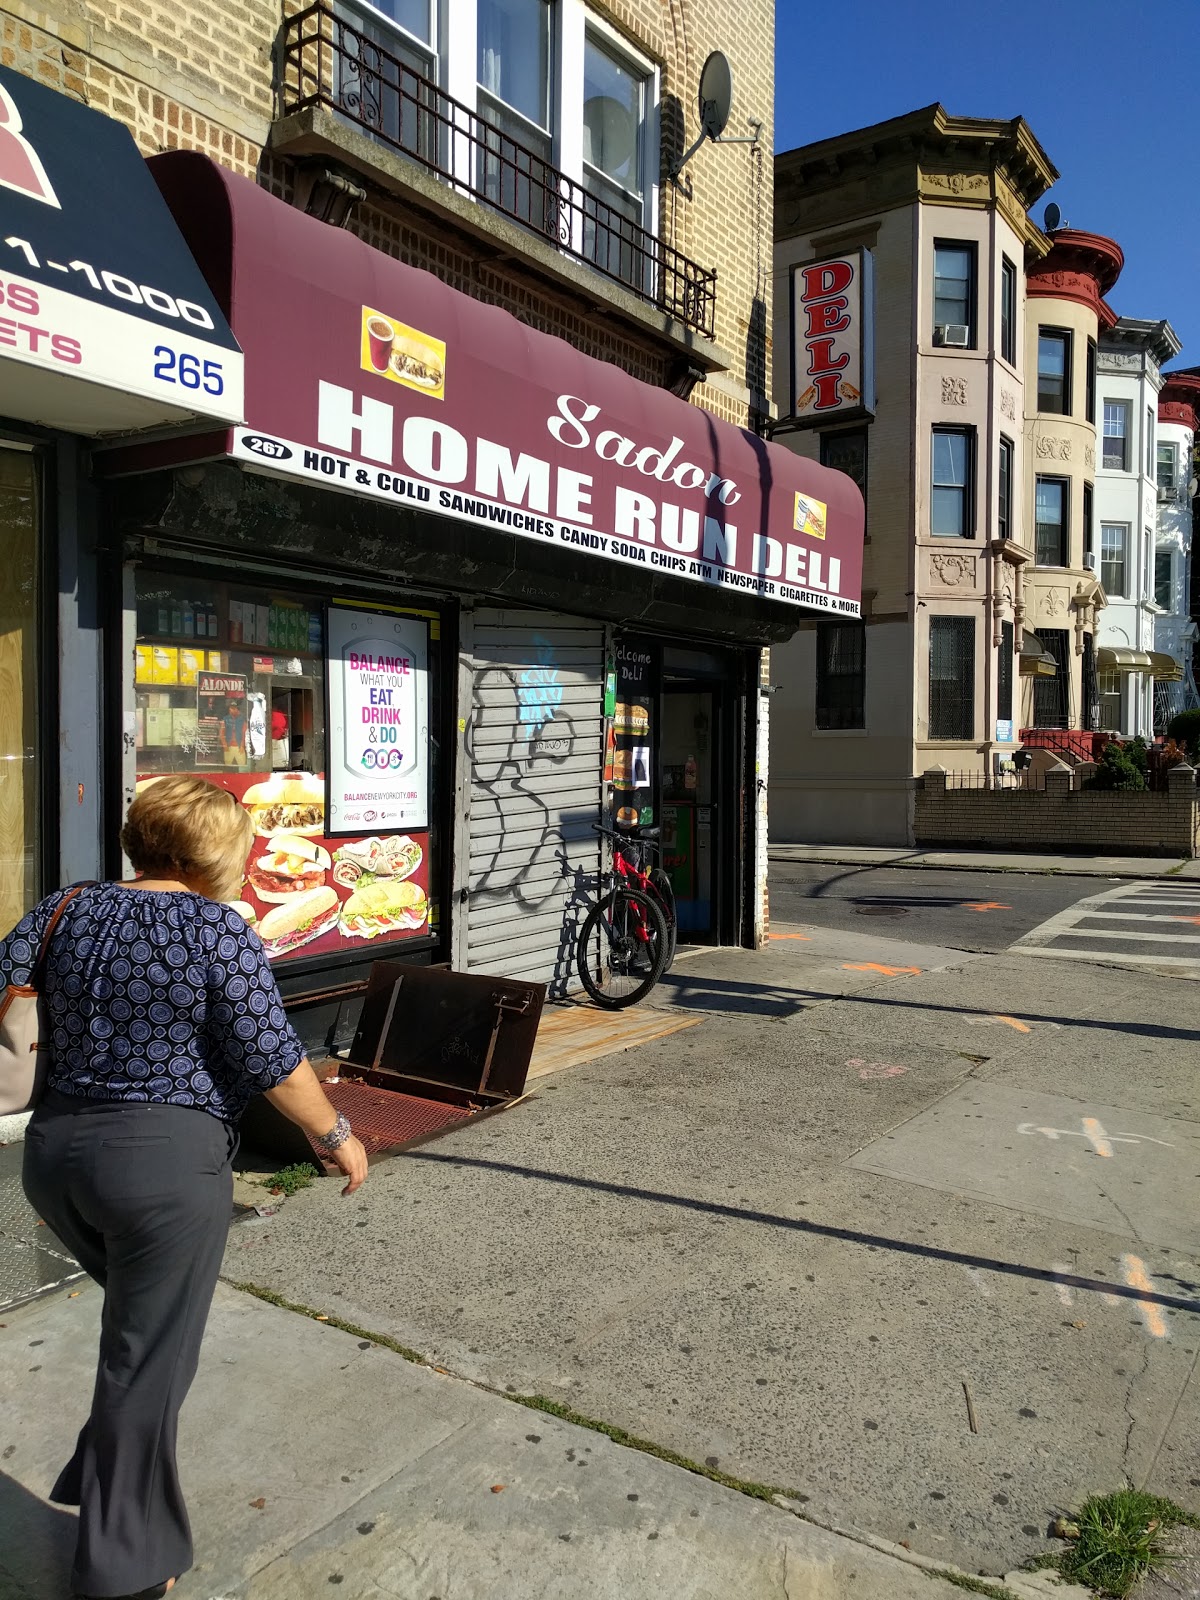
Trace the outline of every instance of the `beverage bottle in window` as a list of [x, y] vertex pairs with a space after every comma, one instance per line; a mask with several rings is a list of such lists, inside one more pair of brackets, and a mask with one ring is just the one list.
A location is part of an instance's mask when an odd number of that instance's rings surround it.
[[182, 610], [182, 628], [183, 636], [190, 638], [195, 636], [195, 613], [191, 602], [185, 600]]

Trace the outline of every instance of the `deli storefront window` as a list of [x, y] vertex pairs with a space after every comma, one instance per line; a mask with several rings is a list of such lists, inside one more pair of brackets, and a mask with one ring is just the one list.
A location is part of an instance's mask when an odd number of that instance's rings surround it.
[[382, 943], [430, 939], [437, 916], [431, 901], [433, 839], [431, 729], [440, 628], [437, 613], [325, 603], [300, 594], [140, 569], [135, 576], [134, 742], [138, 790], [164, 774], [186, 773], [209, 778], [234, 794], [249, 813], [255, 833], [238, 909], [256, 929], [272, 961], [333, 954], [375, 954]]

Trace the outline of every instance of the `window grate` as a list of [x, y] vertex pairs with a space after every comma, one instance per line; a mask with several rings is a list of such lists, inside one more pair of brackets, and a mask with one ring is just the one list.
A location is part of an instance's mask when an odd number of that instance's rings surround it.
[[1039, 677], [1034, 680], [1034, 723], [1037, 728], [1066, 729], [1069, 725], [1069, 636], [1068, 631], [1038, 628], [1038, 636], [1046, 652], [1054, 658], [1056, 666], [1055, 677]]
[[865, 724], [865, 625], [861, 622], [819, 622], [817, 633], [816, 727], [823, 730], [864, 728]]
[[323, 0], [284, 21], [282, 53], [281, 109], [285, 115], [317, 106], [326, 107], [458, 189], [516, 221], [569, 256], [573, 256], [701, 334], [712, 338], [715, 326], [716, 271], [703, 268], [641, 226], [616, 206], [555, 168], [541, 152], [503, 128], [499, 110], [490, 121], [453, 98], [379, 41], [368, 23], [355, 21]]
[[931, 740], [972, 740], [975, 735], [975, 620], [969, 617], [932, 617], [930, 622], [929, 699], [929, 736]]

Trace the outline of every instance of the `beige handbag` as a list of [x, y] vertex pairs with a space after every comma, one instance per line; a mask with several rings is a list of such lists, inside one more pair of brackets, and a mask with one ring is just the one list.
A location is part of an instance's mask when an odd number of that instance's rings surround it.
[[40, 1098], [50, 1063], [49, 1029], [43, 1013], [41, 990], [51, 940], [66, 907], [85, 885], [78, 885], [63, 897], [50, 920], [26, 985], [9, 985], [0, 1003], [0, 1116], [31, 1110]]

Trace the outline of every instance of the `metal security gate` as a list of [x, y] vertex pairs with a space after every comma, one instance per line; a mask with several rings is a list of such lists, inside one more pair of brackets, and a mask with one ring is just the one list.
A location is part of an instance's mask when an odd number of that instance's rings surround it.
[[587, 911], [602, 858], [601, 839], [592, 829], [602, 814], [604, 631], [601, 625], [572, 617], [533, 611], [479, 609], [464, 615], [460, 716], [464, 721], [465, 787], [457, 842], [460, 897], [455, 964], [466, 969], [547, 982], [553, 995], [575, 987], [574, 946], [578, 927]]

